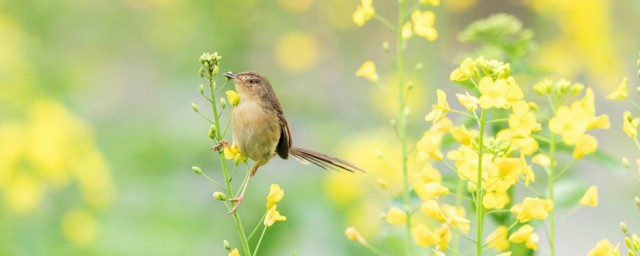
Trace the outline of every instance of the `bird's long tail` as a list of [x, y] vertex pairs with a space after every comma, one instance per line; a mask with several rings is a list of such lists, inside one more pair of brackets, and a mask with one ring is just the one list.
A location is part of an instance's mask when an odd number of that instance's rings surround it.
[[352, 172], [356, 171], [365, 172], [364, 170], [344, 160], [321, 153], [301, 148], [295, 147], [289, 148], [289, 153], [296, 158], [304, 163], [311, 163], [316, 165], [324, 169], [346, 170], [347, 171]]

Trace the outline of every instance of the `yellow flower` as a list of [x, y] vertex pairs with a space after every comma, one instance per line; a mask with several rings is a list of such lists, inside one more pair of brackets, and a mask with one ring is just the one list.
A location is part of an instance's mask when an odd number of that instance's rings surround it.
[[535, 233], [533, 228], [531, 225], [528, 224], [521, 226], [516, 232], [512, 233], [509, 237], [509, 241], [513, 242], [514, 243], [525, 243], [526, 247], [532, 250], [536, 251], [537, 249], [537, 245], [539, 241], [539, 236]]
[[282, 199], [284, 196], [284, 190], [281, 189], [279, 185], [275, 184], [271, 184], [270, 189], [270, 191], [267, 197], [267, 201], [266, 208], [269, 209]]
[[444, 222], [447, 220], [446, 219], [442, 210], [440, 207], [439, 203], [435, 200], [426, 200], [421, 206], [420, 211], [425, 215], [433, 218], [440, 222]]
[[438, 161], [442, 160], [443, 156], [441, 150], [440, 151], [443, 134], [442, 132], [433, 131], [429, 130], [424, 133], [421, 139], [417, 142], [416, 147], [420, 153], [420, 157], [427, 157]]
[[415, 10], [411, 16], [411, 20], [413, 23], [414, 34], [425, 37], [428, 41], [435, 41], [438, 35], [437, 30], [433, 27], [435, 22], [435, 14], [430, 11], [425, 11], [423, 12], [419, 10]]
[[635, 138], [637, 135], [638, 126], [640, 125], [640, 118], [633, 118], [631, 115], [630, 111], [625, 111], [623, 114], [623, 129], [626, 134], [631, 138]]
[[292, 32], [282, 35], [276, 44], [275, 51], [276, 63], [288, 70], [296, 72], [302, 72], [311, 69], [317, 61], [319, 56], [319, 47], [315, 39], [311, 34], [304, 32]]
[[504, 251], [510, 248], [510, 244], [508, 240], [508, 230], [506, 226], [502, 225], [500, 225], [493, 233], [489, 234], [485, 240], [485, 243], [487, 243], [487, 246], [496, 250], [500, 251]]
[[448, 226], [448, 225], [443, 223], [440, 228], [435, 230], [435, 234], [438, 238], [438, 240], [436, 244], [437, 248], [442, 251], [446, 251], [448, 247], [448, 243], [449, 243], [452, 237], [452, 234]]
[[227, 254], [229, 255], [227, 256], [240, 256], [240, 254], [237, 248], [235, 248]]
[[583, 134], [580, 138], [575, 145], [575, 148], [572, 155], [575, 159], [579, 159], [586, 155], [594, 152], [597, 150], [598, 144], [596, 138], [590, 135]]
[[433, 110], [426, 115], [425, 118], [426, 121], [433, 121], [434, 123], [445, 117], [446, 115], [449, 111], [449, 105], [446, 98], [446, 93], [439, 89], [436, 91], [437, 97], [437, 103], [431, 106]]
[[465, 145], [469, 145], [474, 141], [477, 136], [477, 131], [473, 130], [467, 130], [467, 128], [463, 125], [461, 125], [456, 127], [452, 127], [449, 131], [455, 140], [459, 142], [460, 144]]
[[365, 61], [362, 65], [356, 72], [356, 76], [363, 77], [367, 79], [372, 82], [376, 82], [380, 79], [376, 71], [376, 67], [374, 62], [369, 60], [370, 61]]
[[483, 198], [483, 206], [487, 209], [500, 209], [504, 208], [506, 204], [510, 201], [510, 199], [508, 195], [505, 191], [499, 190], [489, 190]]
[[598, 197], [597, 186], [590, 186], [586, 191], [582, 198], [580, 199], [579, 204], [581, 206], [585, 206], [596, 207], [598, 204]]
[[544, 219], [548, 217], [548, 212], [552, 209], [553, 205], [551, 200], [545, 199], [526, 197], [523, 201], [523, 203], [514, 205], [511, 209], [511, 212], [517, 214], [517, 218], [519, 222], [524, 223], [529, 221], [533, 219]]
[[528, 136], [533, 132], [541, 130], [541, 125], [537, 121], [536, 117], [533, 113], [529, 111], [529, 104], [524, 101], [518, 101], [512, 104], [512, 109], [513, 113], [508, 117], [509, 128], [518, 136]]
[[482, 109], [495, 108], [510, 108], [510, 101], [517, 101], [523, 99], [523, 93], [512, 77], [505, 79], [500, 78], [494, 81], [491, 77], [485, 76], [479, 81], [478, 85], [481, 95], [479, 99], [479, 104]]
[[354, 22], [356, 25], [361, 27], [369, 20], [374, 17], [375, 13], [375, 9], [374, 9], [372, 4], [372, 0], [361, 0], [361, 3], [354, 12], [352, 18]]
[[97, 234], [97, 224], [95, 220], [89, 211], [85, 209], [73, 209], [65, 213], [62, 222], [62, 226], [63, 232], [68, 239], [74, 243], [78, 245], [85, 245], [93, 241]]
[[226, 90], [225, 93], [229, 102], [232, 106], [237, 106], [240, 101], [240, 95], [236, 92], [232, 90]]
[[449, 194], [449, 190], [447, 187], [443, 186], [439, 183], [435, 182], [429, 182], [425, 184], [421, 184], [419, 183], [418, 182], [419, 186], [414, 187], [414, 189], [417, 195], [423, 200], [436, 199], [440, 197], [440, 196], [447, 195]]
[[276, 221], [286, 221], [286, 217], [281, 215], [277, 210], [277, 206], [275, 204], [274, 206], [270, 208], [267, 212], [267, 214], [264, 220], [264, 225], [268, 227], [272, 226]]
[[460, 229], [463, 233], [467, 233], [470, 228], [470, 222], [468, 219], [464, 218], [465, 214], [464, 208], [451, 206], [452, 205], [442, 204], [442, 211], [444, 212], [447, 219], [447, 223], [453, 227]]
[[618, 247], [619, 247], [619, 244], [614, 247], [607, 239], [603, 239], [605, 240], [601, 240], [597, 243], [596, 247], [589, 251], [588, 256], [619, 256], [620, 254]]
[[531, 162], [539, 165], [543, 167], [549, 167], [550, 165], [550, 158], [546, 155], [544, 153], [540, 153], [536, 155], [531, 159]]
[[463, 82], [468, 80], [479, 73], [475, 65], [475, 61], [470, 58], [465, 58], [458, 68], [455, 69], [450, 75], [450, 80], [452, 81], [459, 82]]
[[428, 5], [437, 6], [440, 4], [440, 0], [420, 0], [420, 3], [424, 5]]
[[241, 162], [247, 161], [246, 160], [246, 156], [243, 155], [240, 150], [237, 144], [233, 143], [231, 147], [224, 147], [223, 154], [224, 152], [225, 159], [231, 160], [232, 159], [236, 160], [236, 157], [239, 157]]
[[349, 227], [345, 230], [345, 234], [349, 240], [355, 240], [359, 242], [361, 244], [366, 244], [366, 241], [357, 230], [353, 227]]
[[615, 91], [608, 95], [607, 94], [607, 99], [615, 100], [619, 100], [626, 99], [628, 96], [627, 81], [627, 77], [624, 77], [622, 81], [618, 86]]
[[413, 236], [415, 241], [418, 246], [425, 247], [430, 246], [436, 244], [439, 240], [439, 239], [437, 235], [422, 224], [418, 224], [417, 226], [413, 228]]
[[510, 251], [506, 252], [505, 252], [495, 255], [498, 256], [511, 256], [512, 254], [512, 252]]
[[386, 221], [390, 224], [395, 226], [399, 226], [405, 224], [406, 222], [407, 217], [406, 212], [398, 208], [394, 207], [393, 207], [391, 208], [390, 208], [386, 215]]
[[467, 91], [465, 95], [461, 94], [456, 94], [459, 103], [469, 111], [474, 111], [476, 110], [479, 103], [479, 99], [477, 97], [469, 95], [469, 94]]
[[412, 29], [412, 25], [411, 22], [408, 22], [404, 24], [401, 31], [403, 40], [406, 40], [412, 37], [413, 35]]

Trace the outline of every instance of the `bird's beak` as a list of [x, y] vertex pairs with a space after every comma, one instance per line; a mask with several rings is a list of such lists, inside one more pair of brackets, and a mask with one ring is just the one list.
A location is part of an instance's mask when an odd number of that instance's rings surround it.
[[230, 72], [226, 72], [228, 73], [224, 73], [224, 76], [230, 79], [234, 79], [234, 81], [237, 77], [236, 75]]

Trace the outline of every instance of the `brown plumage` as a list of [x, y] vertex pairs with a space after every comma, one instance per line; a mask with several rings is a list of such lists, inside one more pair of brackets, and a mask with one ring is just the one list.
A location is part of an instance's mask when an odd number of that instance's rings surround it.
[[249, 180], [256, 172], [259, 167], [269, 162], [276, 154], [285, 160], [291, 155], [304, 162], [312, 163], [325, 169], [345, 170], [351, 172], [364, 170], [344, 160], [321, 153], [310, 150], [294, 147], [290, 128], [276, 95], [268, 79], [259, 73], [249, 71], [236, 74], [226, 73], [225, 76], [234, 80], [236, 89], [240, 96], [240, 103], [232, 110], [232, 124], [233, 140], [238, 146], [242, 154], [255, 161], [250, 171], [250, 175], [245, 184], [240, 196], [232, 200], [237, 202], [232, 211], [236, 209], [244, 194]]

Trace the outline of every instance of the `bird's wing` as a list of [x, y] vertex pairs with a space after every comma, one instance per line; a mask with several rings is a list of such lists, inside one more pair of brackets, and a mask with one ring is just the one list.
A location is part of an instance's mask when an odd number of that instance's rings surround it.
[[289, 150], [292, 146], [293, 143], [289, 125], [287, 121], [282, 112], [276, 114], [279, 120], [280, 124], [281, 132], [279, 140], [276, 149], [277, 154], [283, 159], [287, 159], [289, 155]]

